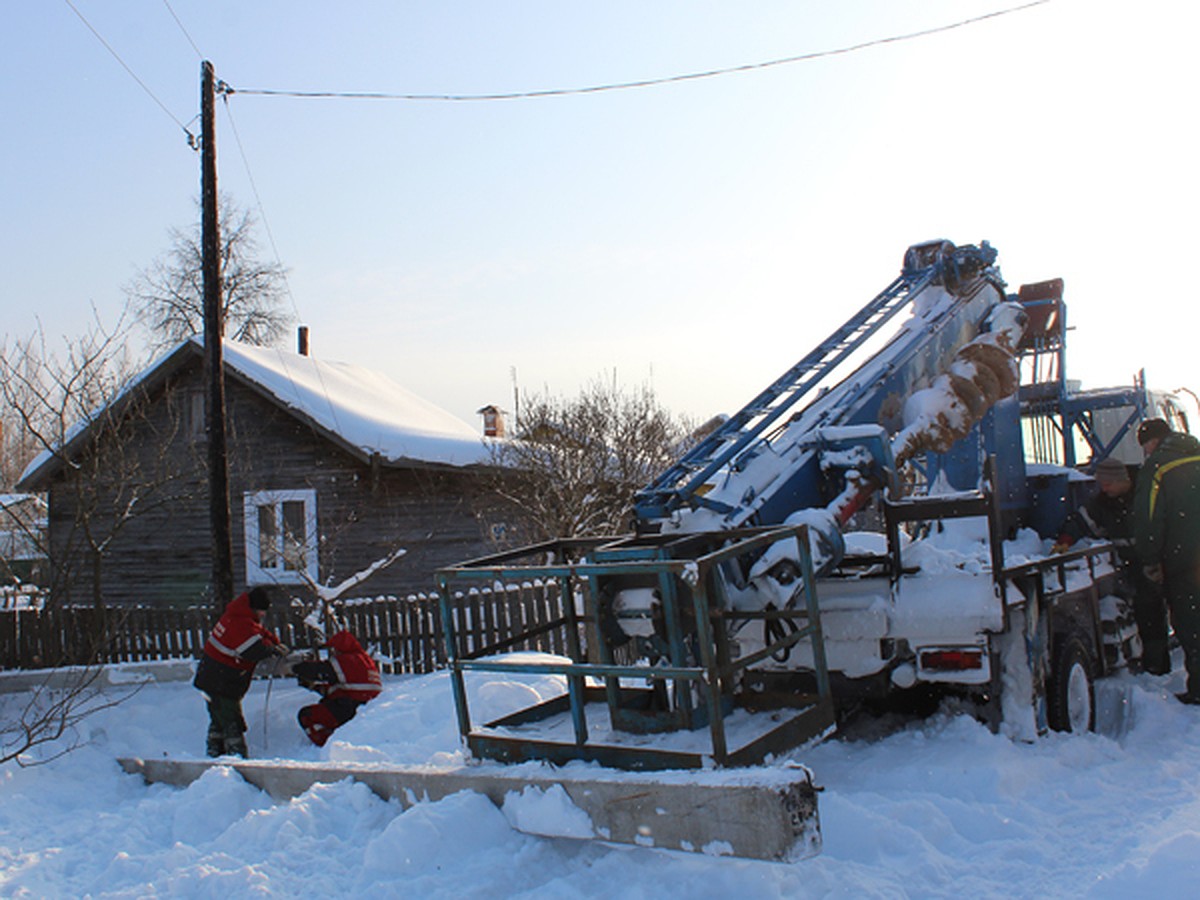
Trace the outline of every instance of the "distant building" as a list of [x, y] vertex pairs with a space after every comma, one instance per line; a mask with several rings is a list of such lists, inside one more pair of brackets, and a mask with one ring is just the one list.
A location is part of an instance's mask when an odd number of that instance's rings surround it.
[[45, 556], [46, 502], [40, 495], [27, 493], [15, 494], [0, 494], [0, 588], [24, 585], [42, 585], [45, 575]]

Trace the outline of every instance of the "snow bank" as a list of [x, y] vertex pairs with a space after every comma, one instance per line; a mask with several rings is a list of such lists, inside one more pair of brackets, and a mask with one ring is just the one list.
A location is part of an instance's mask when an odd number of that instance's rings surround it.
[[[185, 789], [149, 785], [120, 771], [114, 760], [120, 755], [194, 757], [202, 751], [206, 718], [201, 697], [186, 683], [145, 684], [122, 705], [88, 719], [82, 726], [83, 747], [42, 767], [0, 769], [0, 896], [124, 898], [128, 897], [335, 896], [357, 893], [434, 898], [552, 897], [556, 898], [731, 897], [1191, 896], [1200, 870], [1200, 710], [1176, 703], [1183, 675], [1123, 677], [1114, 684], [1123, 726], [1108, 735], [1050, 735], [1031, 743], [1013, 742], [966, 717], [944, 712], [919, 722], [861, 721], [851, 734], [796, 755], [812, 768], [820, 785], [824, 851], [818, 858], [787, 865], [701, 854], [697, 855], [523, 834], [510, 827], [513, 820], [559, 836], [587, 832], [578, 810], [552, 793], [512, 796], [501, 811], [479, 795], [464, 793], [404, 811], [350, 782], [318, 786], [290, 802], [276, 803], [225, 769], [216, 769]], [[295, 710], [313, 696], [289, 683], [256, 683], [245, 703], [252, 756], [266, 758], [383, 760], [410, 764], [462, 761], [447, 674], [386, 678], [384, 692], [322, 750], [307, 744], [294, 720]], [[482, 716], [495, 714], [562, 690], [559, 677], [520, 678], [477, 673], [469, 681], [470, 698]]]

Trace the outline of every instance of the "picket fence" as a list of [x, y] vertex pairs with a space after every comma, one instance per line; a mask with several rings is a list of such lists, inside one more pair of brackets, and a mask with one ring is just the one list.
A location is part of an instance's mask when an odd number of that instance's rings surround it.
[[[209, 608], [159, 609], [141, 607], [0, 609], [0, 669], [40, 669], [66, 666], [197, 658], [217, 617]], [[455, 596], [450, 603], [460, 654], [477, 656], [510, 651], [531, 650], [562, 654], [567, 652], [567, 620], [557, 583], [549, 581], [478, 590]], [[434, 594], [349, 601], [332, 605], [337, 622], [351, 631], [389, 673], [428, 673], [446, 665], [446, 650], [439, 598]], [[319, 641], [305, 622], [306, 610], [297, 606], [283, 608], [276, 604], [266, 624], [292, 648], [312, 647]]]

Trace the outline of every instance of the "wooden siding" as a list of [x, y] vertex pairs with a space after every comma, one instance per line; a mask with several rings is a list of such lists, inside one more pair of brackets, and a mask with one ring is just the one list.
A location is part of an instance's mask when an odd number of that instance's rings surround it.
[[[434, 570], [494, 550], [476, 513], [483, 494], [482, 475], [472, 471], [388, 468], [363, 462], [257, 392], [231, 377], [227, 383], [231, 504], [235, 583], [241, 587], [246, 581], [243, 498], [247, 491], [314, 490], [320, 538], [318, 554], [320, 582], [336, 585], [402, 546], [407, 552], [396, 562], [355, 587], [356, 596], [402, 596], [432, 589]], [[89, 483], [99, 489], [95, 501], [79, 484], [80, 473], [67, 471], [56, 477], [49, 491], [52, 568], [59, 576], [50, 586], [55, 604], [145, 605], [179, 607], [209, 604], [211, 561], [202, 424], [197, 417], [201, 373], [198, 359], [154, 395], [123, 437], [123, 454], [135, 460], [124, 467], [146, 474], [146, 501], [122, 518], [124, 497], [97, 477]], [[89, 519], [102, 530], [118, 520], [121, 528], [108, 539], [99, 557], [90, 550], [79, 524]], [[286, 586], [279, 593], [308, 599], [312, 592], [304, 586]]]

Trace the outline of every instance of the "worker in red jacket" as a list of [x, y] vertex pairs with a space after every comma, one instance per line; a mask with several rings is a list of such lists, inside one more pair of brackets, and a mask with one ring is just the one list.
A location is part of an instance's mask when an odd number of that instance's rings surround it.
[[207, 737], [207, 755], [213, 757], [229, 754], [244, 757], [248, 756], [245, 734], [247, 728], [240, 703], [248, 691], [257, 663], [267, 658], [287, 655], [289, 649], [262, 624], [270, 605], [270, 596], [263, 587], [255, 587], [230, 602], [206, 641], [193, 683], [205, 696], [210, 719]]
[[318, 703], [303, 707], [298, 714], [298, 721], [311, 741], [318, 746], [323, 746], [334, 731], [355, 716], [359, 707], [377, 696], [381, 690], [381, 679], [378, 666], [349, 631], [343, 630], [334, 634], [321, 646], [330, 650], [328, 659], [304, 661], [295, 664], [292, 670], [301, 685], [322, 695], [322, 700]]

